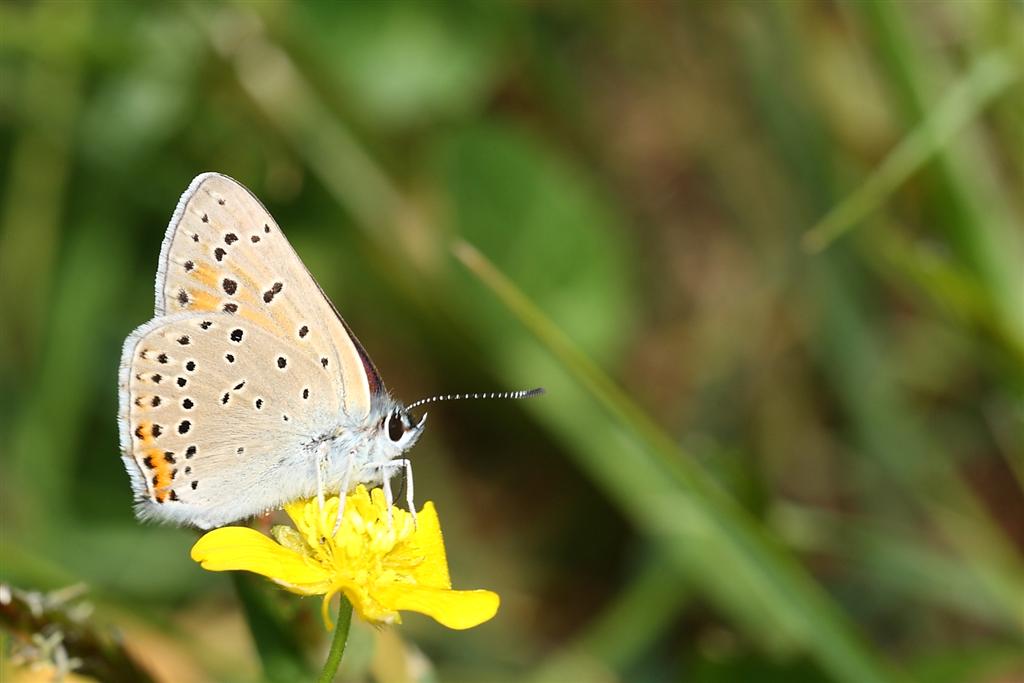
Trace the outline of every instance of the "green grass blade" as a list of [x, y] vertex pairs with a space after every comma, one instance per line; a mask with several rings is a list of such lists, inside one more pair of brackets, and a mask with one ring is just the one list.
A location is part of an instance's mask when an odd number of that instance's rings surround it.
[[[1024, 255], [1018, 218], [1014, 215], [1011, 197], [1014, 191], [1001, 186], [993, 170], [1001, 163], [979, 136], [964, 134], [966, 144], [950, 144], [937, 151], [922, 178], [927, 200], [926, 220], [937, 234], [941, 234], [962, 263], [978, 280], [991, 300], [993, 308], [1018, 335], [1024, 334], [1024, 292], [1020, 278], [1020, 262]], [[947, 80], [951, 69], [943, 52], [930, 46], [930, 40], [924, 34], [918, 8], [906, 4], [870, 0], [851, 4], [863, 21], [877, 47], [881, 69], [887, 77], [897, 105], [897, 113], [911, 126], [928, 120], [939, 99], [931, 85]], [[1007, 86], [1020, 85], [1024, 62], [1020, 58], [1019, 22], [1008, 17], [1009, 28], [1005, 36], [995, 42], [996, 48], [975, 64], [980, 68], [986, 60], [1006, 60], [1005, 68], [993, 63], [992, 86], [998, 86], [999, 69], [1009, 69]], [[1019, 157], [1019, 151], [1010, 149], [1008, 155]]]
[[809, 251], [819, 253], [882, 206], [894, 192], [916, 172], [922, 168], [953, 139], [958, 132], [978, 117], [987, 105], [1018, 81], [1021, 75], [1021, 66], [1002, 53], [993, 53], [980, 58], [960, 81], [953, 85], [937, 105], [896, 147], [859, 187], [836, 205], [814, 226], [803, 235], [803, 245]]

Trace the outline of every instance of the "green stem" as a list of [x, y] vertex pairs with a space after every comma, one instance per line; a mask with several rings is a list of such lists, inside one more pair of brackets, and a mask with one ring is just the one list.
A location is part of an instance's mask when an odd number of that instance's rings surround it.
[[334, 679], [335, 675], [344, 653], [351, 621], [352, 608], [351, 604], [344, 595], [339, 595], [339, 609], [330, 650], [322, 671], [318, 679], [318, 683], [331, 683]]

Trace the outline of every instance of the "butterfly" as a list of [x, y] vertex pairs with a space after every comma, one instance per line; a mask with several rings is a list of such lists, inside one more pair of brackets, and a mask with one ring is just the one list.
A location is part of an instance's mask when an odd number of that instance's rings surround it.
[[[359, 484], [382, 485], [391, 504], [390, 477], [403, 470], [408, 480], [407, 504], [414, 511], [411, 462], [403, 456], [424, 430], [426, 414], [416, 422], [409, 410], [423, 403], [471, 395], [432, 397], [405, 407], [389, 395], [372, 360], [258, 199], [237, 181], [215, 172], [197, 176], [181, 197], [169, 223], [160, 252], [156, 281], [154, 317], [131, 333], [124, 342], [119, 373], [119, 434], [123, 461], [130, 478], [138, 518], [211, 528], [277, 509], [294, 500], [347, 492]], [[539, 390], [471, 396], [521, 399]]]

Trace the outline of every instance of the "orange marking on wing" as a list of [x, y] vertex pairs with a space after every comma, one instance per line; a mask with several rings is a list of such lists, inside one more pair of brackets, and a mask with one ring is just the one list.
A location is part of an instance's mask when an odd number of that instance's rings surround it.
[[218, 285], [216, 272], [204, 265], [200, 265], [190, 273], [191, 275], [205, 286], [211, 289], [216, 289]]
[[190, 289], [188, 293], [190, 297], [190, 302], [189, 309], [197, 311], [216, 311], [220, 310], [220, 299], [204, 292], [194, 289]]
[[153, 442], [152, 431], [152, 423], [150, 422], [144, 421], [139, 423], [135, 431], [135, 435], [140, 441], [143, 448], [151, 446]]
[[167, 499], [172, 481], [172, 470], [171, 465], [167, 463], [163, 455], [163, 450], [156, 446], [152, 431], [153, 422], [141, 421], [136, 428], [135, 437], [141, 442], [138, 450], [143, 452], [153, 466], [149, 469], [145, 466], [145, 457], [138, 463], [147, 478], [147, 482], [154, 497], [158, 502], [163, 502]]
[[239, 316], [253, 322], [264, 329], [273, 332], [281, 327], [268, 317], [263, 315], [250, 306], [241, 305], [239, 309]]
[[162, 450], [158, 448], [150, 448], [145, 452], [154, 466], [150, 471], [152, 475], [147, 474], [150, 478], [154, 498], [160, 502], [164, 502], [169, 495], [169, 491], [172, 481], [172, 471], [171, 467], [164, 459]]

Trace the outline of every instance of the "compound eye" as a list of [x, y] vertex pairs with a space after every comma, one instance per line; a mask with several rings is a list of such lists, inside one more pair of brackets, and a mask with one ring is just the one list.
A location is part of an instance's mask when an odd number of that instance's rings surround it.
[[405, 431], [405, 428], [398, 413], [394, 413], [389, 417], [388, 428], [389, 437], [392, 441], [397, 442], [401, 439]]

